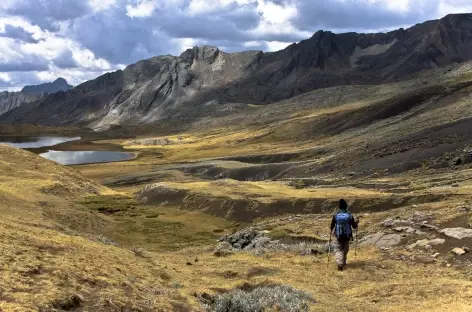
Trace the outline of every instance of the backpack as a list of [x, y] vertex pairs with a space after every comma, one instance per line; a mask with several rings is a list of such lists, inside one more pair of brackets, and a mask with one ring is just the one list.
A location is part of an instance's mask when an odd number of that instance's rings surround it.
[[350, 220], [351, 218], [351, 214], [346, 212], [339, 212], [335, 217], [336, 222], [335, 229], [335, 234], [338, 240], [341, 239], [350, 239], [352, 236], [352, 232]]

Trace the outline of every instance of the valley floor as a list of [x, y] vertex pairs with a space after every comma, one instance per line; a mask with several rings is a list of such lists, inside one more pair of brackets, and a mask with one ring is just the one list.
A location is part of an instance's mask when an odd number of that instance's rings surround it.
[[[82, 135], [83, 140], [59, 145], [58, 150], [123, 150], [137, 153], [137, 158], [123, 162], [64, 167], [43, 159], [32, 153], [0, 145], [0, 271], [0, 311], [205, 311], [204, 303], [213, 304], [209, 311], [233, 311], [216, 308], [215, 304], [241, 288], [246, 295], [255, 289], [285, 284], [302, 293], [308, 308], [291, 311], [470, 311], [472, 300], [471, 251], [460, 256], [449, 252], [454, 248], [472, 249], [472, 237], [456, 239], [442, 233], [441, 229], [458, 227], [469, 230], [472, 222], [472, 169], [468, 155], [470, 149], [471, 83], [470, 70], [434, 73], [446, 78], [438, 85], [432, 85], [437, 76], [420, 75], [411, 81], [381, 86], [350, 86], [317, 91], [267, 107], [250, 107], [246, 114], [217, 117], [183, 130], [146, 126], [114, 129], [115, 133], [70, 132]], [[354, 214], [361, 217], [360, 245], [351, 251], [346, 272], [336, 272], [332, 256], [327, 267], [328, 224], [340, 198], [347, 199]], [[242, 251], [224, 247], [216, 240], [225, 235], [237, 234], [252, 226], [274, 245]], [[388, 244], [368, 243], [377, 232]], [[267, 311], [283, 311], [281, 304], [271, 304]], [[44, 133], [45, 129], [25, 128], [25, 132]], [[434, 245], [432, 239], [439, 239], [442, 243]]]

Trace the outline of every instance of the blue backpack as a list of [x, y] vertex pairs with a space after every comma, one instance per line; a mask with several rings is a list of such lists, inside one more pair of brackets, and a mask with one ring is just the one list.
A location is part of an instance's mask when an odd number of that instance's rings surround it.
[[335, 229], [335, 234], [338, 240], [341, 238], [346, 239], [350, 239], [352, 236], [352, 232], [350, 220], [351, 220], [351, 214], [346, 212], [339, 212], [335, 217], [336, 222]]

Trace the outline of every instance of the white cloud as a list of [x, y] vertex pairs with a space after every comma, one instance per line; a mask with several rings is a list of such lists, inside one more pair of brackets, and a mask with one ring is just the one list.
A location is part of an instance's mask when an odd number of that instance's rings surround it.
[[132, 18], [148, 17], [152, 16], [154, 11], [156, 8], [157, 2], [154, 0], [144, 0], [139, 2], [135, 5], [126, 5], [127, 15]]
[[272, 52], [274, 51], [278, 51], [284, 49], [291, 44], [291, 43], [275, 41], [270, 41], [272, 42], [267, 42], [268, 50], [268, 51]]

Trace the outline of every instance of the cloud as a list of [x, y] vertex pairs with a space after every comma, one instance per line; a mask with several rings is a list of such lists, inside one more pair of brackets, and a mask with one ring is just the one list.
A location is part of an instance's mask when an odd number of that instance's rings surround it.
[[52, 31], [57, 30], [60, 22], [69, 21], [84, 15], [92, 11], [92, 8], [88, 2], [83, 0], [18, 0], [10, 2], [5, 11], [9, 15], [25, 17], [27, 19], [32, 22], [33, 25], [37, 25], [44, 29]]
[[33, 33], [31, 33], [27, 31], [21, 27], [14, 26], [6, 23], [5, 27], [4, 32], [0, 33], [0, 37], [3, 37], [15, 39], [25, 42], [30, 43], [38, 43], [39, 41], [40, 40], [36, 40], [33, 36]]
[[79, 68], [80, 66], [76, 59], [75, 59], [73, 54], [72, 51], [68, 50], [64, 50], [55, 58], [53, 60], [54, 65], [61, 69], [64, 69]]
[[[248, 50], [274, 51], [311, 36], [315, 32], [320, 29], [338, 32], [352, 31], [365, 32], [384, 31], [408, 26], [431, 19], [439, 18], [449, 13], [468, 12], [472, 11], [470, 0], [301, 0], [2, 0], [0, 4], [0, 77], [10, 77], [9, 83], [22, 83], [18, 79], [28, 80], [29, 85], [34, 80], [54, 79], [60, 76], [67, 76], [76, 84], [107, 71], [111, 71], [142, 59], [165, 54], [177, 55], [187, 48], [197, 45], [215, 45], [228, 52]], [[32, 75], [15, 74], [28, 72]]]

